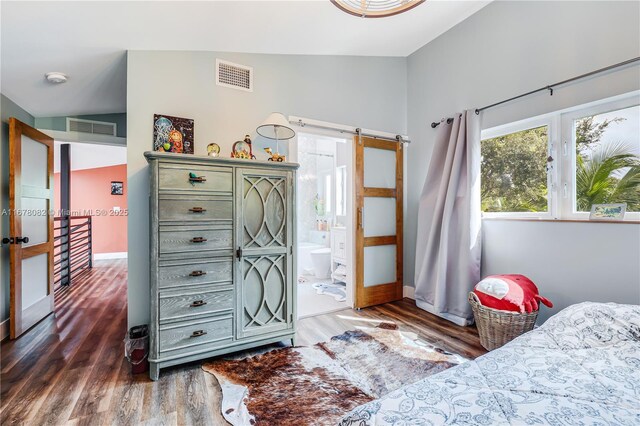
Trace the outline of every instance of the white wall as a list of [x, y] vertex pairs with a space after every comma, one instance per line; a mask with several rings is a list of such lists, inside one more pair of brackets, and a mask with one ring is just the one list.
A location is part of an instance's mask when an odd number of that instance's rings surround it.
[[[417, 205], [427, 171], [435, 133], [429, 124], [465, 109], [474, 109], [552, 83], [635, 57], [640, 56], [640, 2], [516, 2], [498, 1], [489, 5], [410, 56], [407, 63], [408, 111], [408, 134], [413, 143], [408, 147], [407, 211], [405, 259], [406, 285], [414, 282]], [[484, 221], [484, 274], [519, 272], [531, 274], [545, 293], [557, 302], [558, 308], [584, 300], [613, 300], [640, 303], [640, 272], [638, 268], [640, 237], [640, 225], [498, 222]], [[483, 113], [483, 128], [489, 127], [640, 89], [640, 68], [636, 66], [588, 79], [580, 83], [557, 89], [552, 97], [542, 93]], [[575, 256], [572, 262], [558, 255]], [[544, 309], [541, 318], [549, 316]]]
[[60, 163], [60, 146], [63, 144], [70, 144], [71, 171], [126, 164], [127, 153], [126, 146], [102, 145], [94, 143], [84, 143], [66, 142], [54, 141], [54, 172], [59, 174], [61, 166]]
[[[208, 52], [187, 52], [129, 51], [127, 63], [127, 144], [129, 221], [128, 318], [130, 325], [148, 322], [149, 251], [148, 246], [148, 174], [143, 152], [151, 149], [153, 114], [158, 113], [195, 119], [195, 154], [205, 154], [207, 143], [216, 142], [221, 146], [223, 155], [228, 156], [233, 142], [244, 137], [247, 132], [255, 137], [255, 128], [273, 111], [321, 120], [352, 125], [395, 133], [406, 132], [406, 59], [402, 58], [239, 54]], [[254, 93], [243, 92], [215, 85], [215, 63], [216, 57], [254, 67]], [[261, 148], [263, 142], [254, 140], [254, 151]]]

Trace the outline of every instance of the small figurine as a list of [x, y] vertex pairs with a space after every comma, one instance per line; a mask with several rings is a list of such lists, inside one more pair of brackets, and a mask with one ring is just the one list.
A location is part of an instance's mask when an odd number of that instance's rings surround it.
[[218, 144], [214, 143], [210, 143], [207, 147], [207, 155], [211, 157], [218, 157], [220, 153], [220, 147]]
[[253, 155], [252, 148], [252, 142], [249, 136], [250, 135], [246, 135], [244, 140], [235, 142], [232, 147], [231, 158], [249, 159], [253, 159], [257, 158]]
[[270, 156], [270, 158], [268, 158], [268, 162], [269, 161], [283, 162], [286, 161], [286, 156], [275, 153], [272, 152], [271, 148], [265, 148], [265, 150]]
[[249, 134], [245, 135], [244, 141], [249, 147], [249, 154], [251, 159], [256, 159], [256, 158], [252, 151], [252, 142], [249, 135], [247, 135]]

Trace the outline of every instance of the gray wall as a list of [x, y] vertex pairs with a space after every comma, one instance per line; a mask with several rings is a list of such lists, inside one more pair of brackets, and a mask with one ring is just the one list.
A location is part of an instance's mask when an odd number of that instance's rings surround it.
[[[9, 130], [8, 121], [10, 117], [14, 117], [27, 124], [33, 126], [35, 118], [8, 98], [0, 94], [0, 113], [1, 123], [0, 144], [1, 148], [0, 163], [0, 184], [1, 190], [0, 207], [0, 211], [9, 210], [9, 204], [8, 195], [9, 177]], [[1, 250], [0, 271], [0, 278], [1, 282], [0, 291], [0, 323], [9, 317], [9, 253], [8, 246], [2, 246]], [[4, 237], [9, 235], [9, 215], [2, 214], [0, 222], [0, 238]]]
[[521, 273], [529, 277], [540, 286], [542, 294], [554, 303], [554, 309], [543, 307], [540, 312], [539, 320], [544, 320], [566, 306], [583, 301], [599, 301], [640, 304], [640, 225], [561, 222], [551, 223], [485, 220], [483, 224], [484, 244], [482, 268], [485, 274], [510, 273]]
[[[75, 118], [87, 120], [92, 120], [112, 123], [116, 123], [116, 137], [126, 137], [126, 113], [113, 113], [111, 114], [79, 115], [71, 116], [68, 118]], [[66, 131], [66, 122], [67, 116], [58, 116], [54, 117], [36, 117], [35, 122], [35, 127], [39, 129], [48, 129], [58, 131]]]
[[[128, 56], [127, 97], [129, 241], [128, 324], [148, 323], [148, 302], [148, 174], [143, 152], [152, 149], [153, 113], [159, 113], [195, 119], [195, 154], [205, 154], [207, 143], [216, 142], [222, 147], [222, 155], [228, 156], [233, 142], [244, 137], [246, 132], [255, 137], [255, 129], [272, 111], [396, 133], [406, 131], [406, 58], [237, 54], [209, 52], [189, 52], [129, 51]], [[215, 63], [216, 57], [254, 67], [254, 92], [250, 93], [222, 87], [215, 85]], [[255, 140], [254, 151], [262, 150], [263, 141]]]
[[[543, 86], [640, 55], [640, 2], [508, 2], [500, 1], [492, 3], [410, 56], [407, 63], [408, 111], [408, 134], [413, 142], [408, 149], [408, 205], [406, 230], [405, 265], [406, 284], [412, 285], [414, 277], [417, 205], [427, 171], [435, 133], [428, 124], [459, 111], [483, 106]], [[498, 222], [484, 221], [484, 274], [515, 272], [529, 273], [545, 293], [556, 299], [555, 312], [571, 303], [587, 300], [640, 302], [640, 271], [638, 266], [640, 238], [640, 225]], [[556, 90], [553, 97], [541, 94], [485, 112], [483, 116], [483, 129], [489, 127], [640, 89], [640, 69], [636, 66], [588, 80]], [[541, 319], [548, 318], [549, 310], [543, 309]]]

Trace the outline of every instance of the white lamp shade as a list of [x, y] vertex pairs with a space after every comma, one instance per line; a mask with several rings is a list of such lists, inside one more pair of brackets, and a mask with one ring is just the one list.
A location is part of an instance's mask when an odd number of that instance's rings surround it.
[[275, 112], [269, 115], [266, 120], [264, 120], [262, 124], [258, 126], [256, 130], [259, 135], [269, 139], [285, 140], [293, 138], [295, 135], [295, 131], [291, 128], [289, 123], [283, 114]]

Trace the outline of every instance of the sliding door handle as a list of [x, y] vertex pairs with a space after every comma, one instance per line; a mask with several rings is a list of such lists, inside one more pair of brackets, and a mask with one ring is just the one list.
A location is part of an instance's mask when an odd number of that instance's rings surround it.
[[358, 208], [358, 229], [363, 229], [364, 213], [363, 208]]
[[243, 254], [242, 248], [241, 247], [238, 247], [237, 251], [236, 249], [236, 255], [238, 259], [242, 258]]

